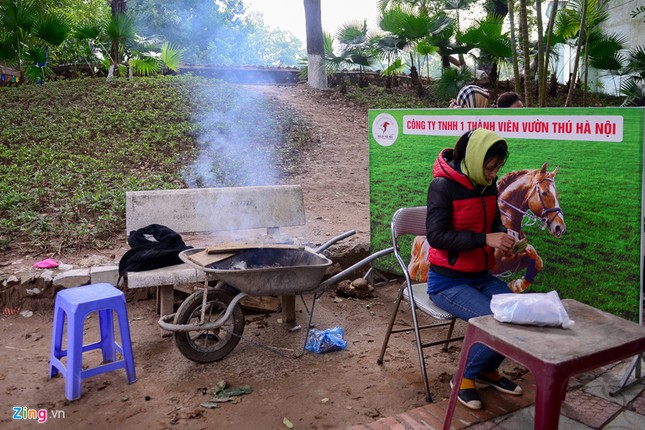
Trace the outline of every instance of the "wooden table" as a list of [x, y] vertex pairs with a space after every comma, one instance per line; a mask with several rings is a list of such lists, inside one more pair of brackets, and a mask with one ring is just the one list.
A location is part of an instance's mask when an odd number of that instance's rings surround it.
[[475, 343], [481, 343], [524, 366], [533, 374], [536, 384], [535, 429], [548, 430], [557, 430], [562, 400], [565, 398], [569, 378], [574, 375], [645, 352], [645, 327], [574, 300], [561, 300], [569, 316], [575, 323], [572, 328], [526, 326], [499, 322], [494, 319], [492, 315], [474, 318], [469, 321], [460, 358], [460, 362], [445, 419], [443, 429], [449, 430], [457, 400], [457, 395], [470, 349]]

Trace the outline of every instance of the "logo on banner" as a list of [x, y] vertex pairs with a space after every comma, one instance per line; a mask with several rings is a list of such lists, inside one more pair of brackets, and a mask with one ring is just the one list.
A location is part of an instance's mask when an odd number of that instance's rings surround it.
[[372, 133], [375, 140], [382, 146], [391, 146], [397, 139], [399, 130], [397, 122], [391, 114], [382, 113], [376, 117], [372, 125]]

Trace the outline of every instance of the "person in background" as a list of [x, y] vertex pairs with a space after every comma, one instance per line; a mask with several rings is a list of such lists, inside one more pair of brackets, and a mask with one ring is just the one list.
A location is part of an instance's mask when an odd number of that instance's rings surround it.
[[[436, 159], [433, 169], [433, 179], [428, 187], [426, 227], [429, 252], [428, 293], [432, 301], [441, 308], [467, 322], [470, 318], [492, 314], [490, 305], [493, 294], [512, 293], [507, 284], [489, 272], [496, 263], [494, 254], [496, 248], [505, 253], [511, 252], [515, 241], [503, 225], [497, 201], [498, 193], [496, 182], [498, 170], [505, 164], [508, 154], [507, 142], [493, 132], [479, 127], [461, 136], [453, 148], [444, 149]], [[501, 392], [514, 395], [522, 395], [522, 388], [499, 373], [498, 369], [505, 357], [481, 344], [476, 344], [470, 351], [458, 394], [459, 402], [471, 409], [482, 409], [482, 404], [474, 382], [489, 385]]]
[[497, 100], [497, 108], [520, 108], [524, 106], [518, 94], [514, 92], [505, 92], [500, 94]]
[[489, 96], [490, 98], [489, 91], [476, 85], [466, 85], [458, 93], [456, 99], [451, 100], [449, 108], [486, 108], [489, 104]]

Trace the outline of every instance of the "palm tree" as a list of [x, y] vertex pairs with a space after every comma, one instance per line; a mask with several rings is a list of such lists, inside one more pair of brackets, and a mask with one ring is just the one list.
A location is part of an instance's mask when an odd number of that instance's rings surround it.
[[574, 86], [577, 81], [580, 67], [580, 59], [584, 57], [584, 83], [583, 104], [586, 104], [586, 96], [588, 89], [588, 80], [590, 67], [600, 70], [606, 70], [612, 72], [620, 70], [624, 61], [620, 53], [624, 46], [625, 38], [612, 34], [606, 34], [599, 26], [608, 19], [607, 13], [597, 0], [574, 0], [569, 1], [566, 8], [558, 12], [554, 35], [558, 42], [571, 41], [576, 47], [576, 56], [574, 62], [574, 71], [570, 82], [575, 83], [570, 87], [567, 102], [571, 101]]
[[368, 34], [367, 23], [365, 20], [362, 24], [357, 22], [349, 23], [344, 24], [337, 32], [337, 37], [340, 47], [340, 57], [343, 58], [343, 62], [351, 66], [358, 66], [360, 75], [359, 84], [360, 88], [366, 86], [363, 72], [366, 67], [370, 67], [374, 62], [375, 58], [375, 52]]
[[[620, 90], [622, 94], [626, 96], [625, 105], [632, 103], [635, 100], [640, 99], [640, 106], [645, 102], [645, 95], [642, 88], [645, 83], [645, 46], [636, 46], [629, 51], [626, 58], [627, 62], [625, 69], [625, 73], [629, 76], [627, 80], [622, 83]], [[643, 19], [643, 23], [645, 23], [645, 6], [642, 6], [631, 12], [631, 17], [635, 19], [642, 15]]]
[[627, 64], [625, 71], [629, 76], [629, 78], [621, 84], [620, 92], [626, 96], [625, 105], [630, 103], [637, 99], [642, 99], [645, 95], [642, 88], [645, 83], [645, 46], [638, 46], [629, 51], [627, 58]]
[[[143, 54], [139, 54], [129, 59], [129, 64], [135, 74], [143, 76], [151, 76], [159, 73], [166, 74], [171, 71], [177, 73], [183, 65], [183, 58], [184, 50], [166, 41], [162, 44], [160, 53], [150, 50]], [[150, 47], [154, 50], [154, 43]]]
[[134, 21], [131, 17], [124, 13], [119, 13], [111, 15], [105, 26], [105, 30], [108, 37], [111, 42], [110, 59], [111, 62], [110, 67], [114, 73], [114, 76], [119, 76], [122, 55], [125, 53], [126, 43], [134, 38], [135, 34], [134, 25]]
[[407, 43], [408, 42], [392, 34], [374, 36], [370, 41], [372, 46], [376, 53], [387, 66], [381, 74], [386, 77], [386, 88], [391, 88], [394, 75], [403, 71], [404, 65], [402, 58]]
[[[458, 41], [462, 33], [461, 31], [460, 14], [460, 10], [466, 10], [474, 0], [444, 0], [444, 10], [449, 11], [455, 11], [455, 35]], [[463, 54], [459, 54], [459, 59], [460, 63], [465, 64], [464, 58]]]
[[52, 72], [48, 66], [49, 60], [49, 48], [61, 45], [68, 37], [71, 28], [69, 20], [66, 16], [59, 12], [49, 12], [40, 4], [33, 0], [0, 0], [0, 21], [2, 25], [0, 29], [0, 61], [16, 66], [20, 72], [20, 77], [26, 77], [31, 81], [38, 81]]
[[486, 19], [476, 23], [476, 25], [468, 29], [458, 40], [468, 47], [478, 48], [480, 52], [480, 61], [493, 64], [488, 72], [492, 85], [496, 87], [498, 72], [498, 63], [502, 62], [511, 58], [513, 53], [510, 40], [507, 33], [502, 33], [502, 17], [489, 15]]
[[127, 0], [110, 0], [111, 8], [112, 20], [109, 25], [108, 30], [108, 34], [111, 40], [111, 51], [110, 55], [111, 61], [111, 68], [114, 72], [115, 76], [119, 76], [119, 70], [120, 58], [123, 48], [122, 46], [126, 39], [127, 38], [133, 35], [133, 21], [127, 18], [126, 19], [127, 7]]
[[381, 18], [379, 22], [381, 30], [391, 34], [402, 52], [407, 52], [410, 58], [410, 72], [413, 84], [418, 85], [418, 64], [415, 59], [416, 45], [431, 34], [431, 29], [433, 22], [427, 14], [411, 6], [405, 5], [394, 5], [389, 8], [381, 12]]
[[126, 14], [117, 13], [119, 14], [110, 14], [106, 17], [99, 18], [98, 22], [89, 22], [78, 25], [72, 34], [77, 41], [87, 41], [92, 51], [94, 57], [102, 61], [105, 68], [108, 69], [108, 77], [117, 77], [125, 70], [121, 60], [126, 53], [127, 44], [135, 38], [134, 20]]

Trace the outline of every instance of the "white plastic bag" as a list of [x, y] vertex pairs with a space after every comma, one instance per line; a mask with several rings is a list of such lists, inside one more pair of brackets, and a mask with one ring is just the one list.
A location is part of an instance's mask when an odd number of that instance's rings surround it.
[[574, 325], [574, 321], [569, 319], [568, 315], [562, 304], [556, 291], [552, 291], [548, 293], [533, 293], [517, 294], [513, 293], [492, 295], [491, 308], [494, 318], [498, 321], [519, 324], [543, 326], [561, 326], [568, 329]]

